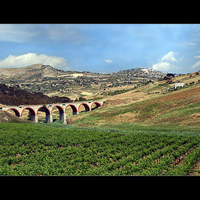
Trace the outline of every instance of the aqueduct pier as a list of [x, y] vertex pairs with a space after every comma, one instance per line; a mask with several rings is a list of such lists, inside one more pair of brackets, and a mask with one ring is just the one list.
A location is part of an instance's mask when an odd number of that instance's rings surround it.
[[34, 122], [38, 122], [38, 112], [41, 111], [46, 113], [46, 123], [50, 123], [53, 122], [53, 116], [52, 116], [54, 107], [57, 107], [59, 111], [60, 121], [63, 121], [63, 123], [66, 123], [66, 111], [68, 107], [71, 107], [73, 112], [73, 115], [78, 114], [79, 114], [80, 107], [83, 105], [85, 109], [86, 113], [87, 111], [91, 111], [94, 104], [96, 104], [96, 107], [98, 107], [102, 106], [103, 102], [103, 100], [99, 100], [95, 101], [85, 102], [65, 103], [48, 104], [42, 105], [30, 105], [16, 106], [12, 106], [2, 107], [1, 109], [5, 111], [13, 110], [16, 116], [22, 118], [22, 115], [25, 110], [29, 110], [30, 116], [30, 120]]

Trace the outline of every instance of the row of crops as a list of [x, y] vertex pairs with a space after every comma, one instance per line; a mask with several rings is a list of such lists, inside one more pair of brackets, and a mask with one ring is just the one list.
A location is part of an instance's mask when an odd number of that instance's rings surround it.
[[0, 123], [0, 175], [187, 175], [192, 172], [193, 167], [198, 161], [200, 157], [200, 136], [196, 135], [176, 135], [153, 133], [149, 134], [143, 133], [130, 133], [128, 134], [116, 131], [98, 131], [82, 129], [68, 129], [49, 127], [45, 127], [38, 125], [28, 124]]

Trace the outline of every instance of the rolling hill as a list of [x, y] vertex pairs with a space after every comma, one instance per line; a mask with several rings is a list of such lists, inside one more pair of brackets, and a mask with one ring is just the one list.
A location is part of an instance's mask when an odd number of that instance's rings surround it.
[[0, 75], [0, 79], [1, 81], [5, 81], [5, 80], [9, 82], [10, 81], [21, 81], [23, 82], [32, 80], [30, 81], [32, 81], [48, 76], [56, 76], [63, 75], [64, 71], [55, 69], [49, 65], [38, 64], [34, 64], [26, 67], [18, 68], [1, 68]]
[[69, 71], [59, 70], [48, 65], [37, 64], [21, 68], [0, 68], [0, 83], [9, 85], [10, 86], [14, 86], [32, 92], [42, 92], [47, 95], [52, 96], [66, 96], [74, 100], [77, 98], [83, 97], [87, 99], [98, 98], [105, 96], [105, 93], [123, 89], [128, 89], [141, 83], [145, 81], [150, 80], [155, 81], [164, 76], [164, 73], [152, 70], [142, 68], [138, 68], [120, 71], [115, 73], [108, 74], [85, 72]]
[[[199, 82], [200, 78], [199, 73], [195, 73], [191, 74], [185, 75], [178, 77], [172, 78], [170, 83], [165, 80], [150, 84], [142, 86], [131, 91], [121, 94], [110, 97], [105, 98], [104, 106], [96, 110], [91, 113], [82, 113], [79, 115], [71, 117], [71, 124], [78, 126], [89, 126], [112, 127], [119, 127], [123, 129], [129, 129], [135, 125], [150, 126], [165, 126], [163, 127], [172, 126], [199, 127], [200, 121], [200, 84]], [[173, 89], [175, 82], [179, 82], [184, 81], [184, 87], [176, 90]]]

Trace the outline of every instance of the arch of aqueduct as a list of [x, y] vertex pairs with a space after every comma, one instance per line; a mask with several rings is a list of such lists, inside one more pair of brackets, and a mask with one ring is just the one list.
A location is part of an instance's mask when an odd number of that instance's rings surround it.
[[2, 110], [6, 111], [13, 110], [16, 116], [20, 117], [21, 118], [23, 113], [25, 110], [29, 110], [31, 115], [30, 117], [31, 121], [36, 122], [38, 122], [38, 112], [41, 111], [45, 112], [46, 114], [46, 123], [49, 123], [53, 122], [53, 116], [52, 116], [54, 107], [57, 107], [59, 111], [60, 121], [63, 121], [63, 123], [66, 123], [66, 111], [68, 107], [71, 107], [73, 111], [73, 115], [78, 114], [81, 106], [82, 104], [85, 108], [85, 111], [91, 111], [94, 104], [96, 104], [96, 107], [98, 107], [102, 106], [103, 102], [103, 100], [99, 100], [97, 101], [85, 102], [67, 103], [45, 104], [47, 105], [30, 105], [16, 106], [12, 106], [2, 107]]

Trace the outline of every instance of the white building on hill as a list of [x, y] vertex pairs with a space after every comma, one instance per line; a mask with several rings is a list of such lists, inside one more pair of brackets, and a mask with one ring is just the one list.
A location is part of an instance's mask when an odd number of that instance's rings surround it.
[[184, 85], [184, 83], [175, 83], [174, 89], [175, 88], [176, 89], [178, 87], [183, 87]]

